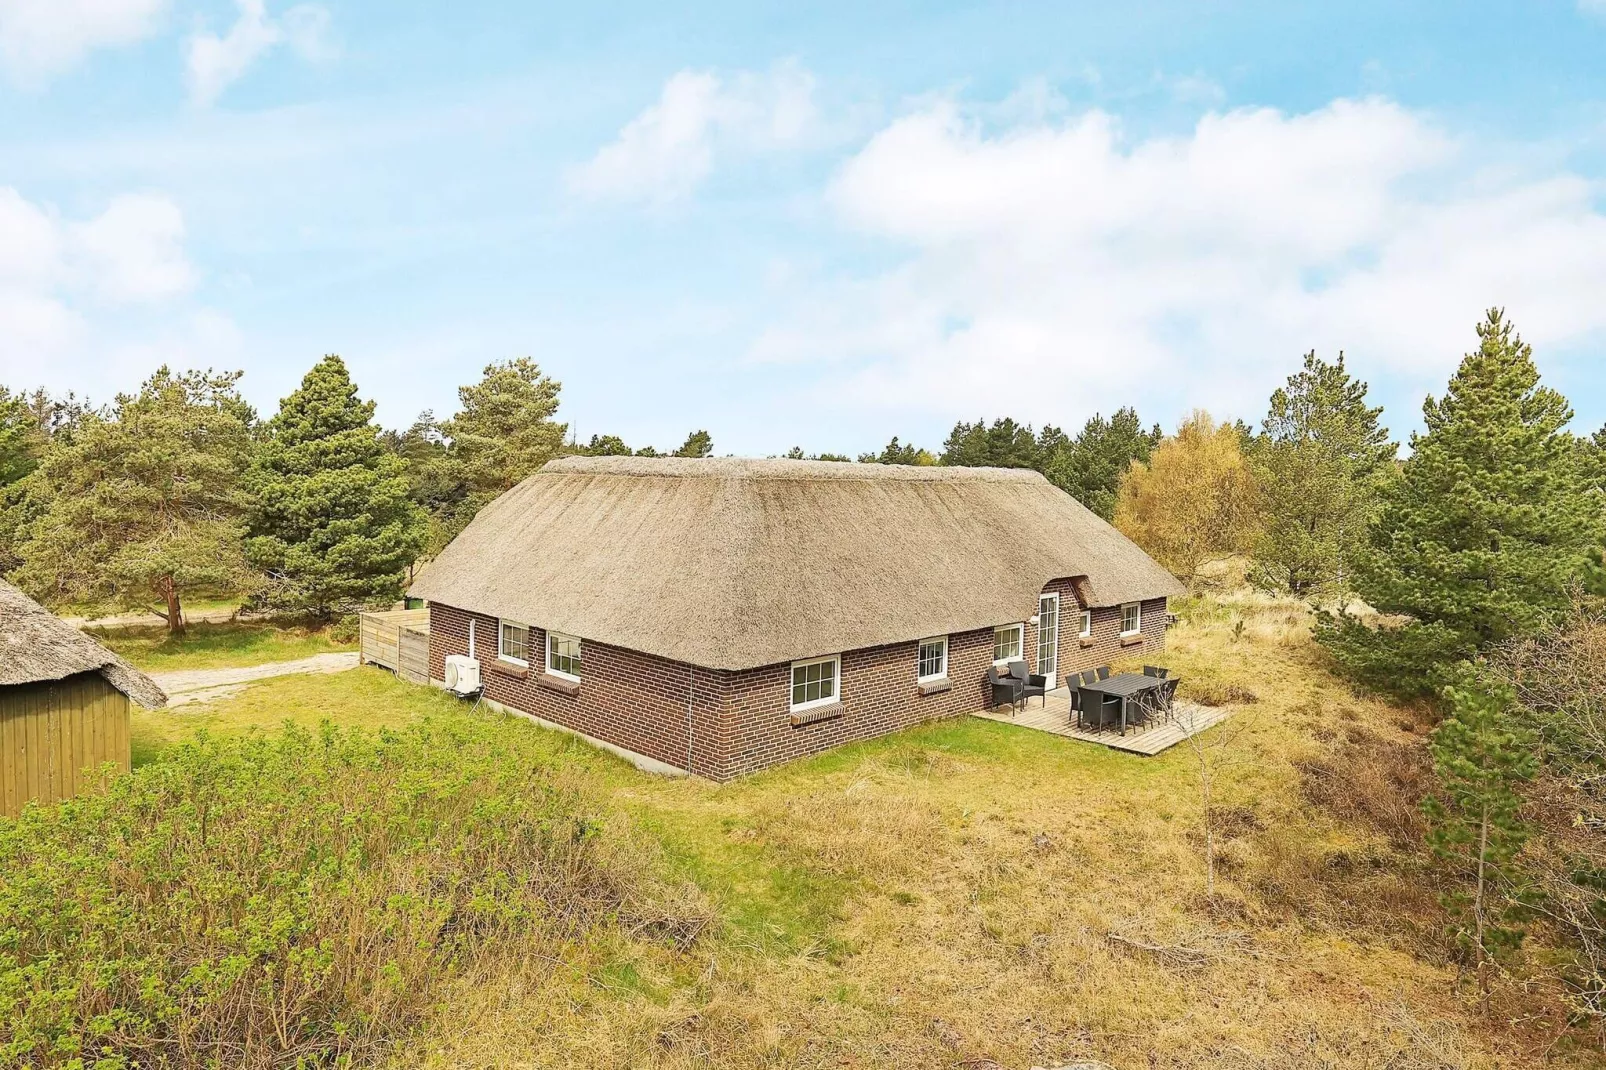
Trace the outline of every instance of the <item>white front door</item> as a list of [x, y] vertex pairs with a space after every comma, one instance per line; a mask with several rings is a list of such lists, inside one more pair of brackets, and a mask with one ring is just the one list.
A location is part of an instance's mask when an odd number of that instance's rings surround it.
[[1043, 594], [1040, 599], [1037, 662], [1037, 672], [1047, 677], [1047, 686], [1051, 689], [1057, 687], [1057, 656], [1059, 617], [1059, 594]]

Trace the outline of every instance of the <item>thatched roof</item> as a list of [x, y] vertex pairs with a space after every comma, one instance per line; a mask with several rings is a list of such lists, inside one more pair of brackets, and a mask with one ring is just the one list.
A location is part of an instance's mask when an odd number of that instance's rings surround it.
[[114, 687], [142, 706], [155, 709], [166, 704], [166, 695], [149, 677], [53, 614], [4, 580], [0, 580], [0, 687], [52, 681], [87, 672], [98, 672]]
[[743, 668], [1006, 623], [1033, 614], [1040, 589], [1053, 579], [1086, 577], [1079, 587], [1089, 604], [1101, 606], [1180, 593], [1178, 582], [1127, 538], [1033, 471], [772, 460], [608, 457], [555, 460], [486, 507], [415, 581], [411, 595], [711, 668]]

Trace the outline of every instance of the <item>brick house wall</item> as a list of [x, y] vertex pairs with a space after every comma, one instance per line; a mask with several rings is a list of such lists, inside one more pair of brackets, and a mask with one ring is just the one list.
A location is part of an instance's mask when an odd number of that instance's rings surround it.
[[[582, 638], [582, 681], [579, 685], [545, 675], [546, 632], [533, 624], [529, 630], [529, 669], [498, 664], [498, 620], [438, 603], [430, 603], [430, 676], [443, 680], [445, 655], [468, 653], [469, 621], [475, 621], [475, 643], [485, 698], [704, 777], [719, 781], [933, 720], [985, 709], [991, 697], [984, 678], [994, 652], [994, 628], [949, 635], [947, 687], [935, 689], [917, 683], [918, 641], [841, 652], [840, 702], [794, 716], [790, 706], [790, 662], [741, 671], [711, 670]], [[1119, 607], [1094, 609], [1090, 638], [1078, 637], [1081, 607], [1069, 582], [1056, 580], [1044, 588], [1061, 594], [1058, 687], [1064, 674], [1163, 649], [1167, 619], [1165, 598], [1144, 602], [1140, 641], [1122, 643]], [[1025, 658], [1036, 665], [1038, 631], [1026, 618], [1037, 611], [1035, 604], [1022, 619]]]

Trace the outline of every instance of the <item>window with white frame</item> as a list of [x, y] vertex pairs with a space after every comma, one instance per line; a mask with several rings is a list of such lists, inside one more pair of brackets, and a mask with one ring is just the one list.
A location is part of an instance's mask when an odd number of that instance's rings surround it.
[[1121, 637], [1139, 634], [1141, 630], [1141, 608], [1140, 603], [1125, 603], [1121, 608]]
[[1091, 636], [1092, 626], [1092, 615], [1090, 609], [1082, 609], [1080, 616], [1080, 624], [1079, 637], [1086, 638]]
[[554, 632], [548, 632], [546, 669], [551, 674], [578, 681], [581, 675], [581, 639]]
[[921, 683], [946, 677], [946, 668], [948, 640], [947, 635], [923, 640], [919, 643], [917, 662], [917, 678]]
[[498, 655], [500, 659], [524, 666], [528, 666], [528, 625], [504, 619], [499, 621], [499, 638]]
[[1013, 624], [995, 628], [995, 640], [994, 663], [999, 664], [1022, 659], [1023, 624]]
[[840, 656], [830, 656], [822, 658], [793, 662], [792, 669], [791, 707], [793, 711], [825, 705], [839, 700]]

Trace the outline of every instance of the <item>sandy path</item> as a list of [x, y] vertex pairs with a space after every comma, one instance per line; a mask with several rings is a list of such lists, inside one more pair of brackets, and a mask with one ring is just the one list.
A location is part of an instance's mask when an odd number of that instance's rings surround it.
[[211, 701], [239, 693], [250, 683], [282, 675], [334, 673], [354, 668], [360, 663], [358, 651], [320, 654], [301, 659], [244, 667], [178, 671], [150, 674], [152, 678], [169, 696], [168, 707]]

